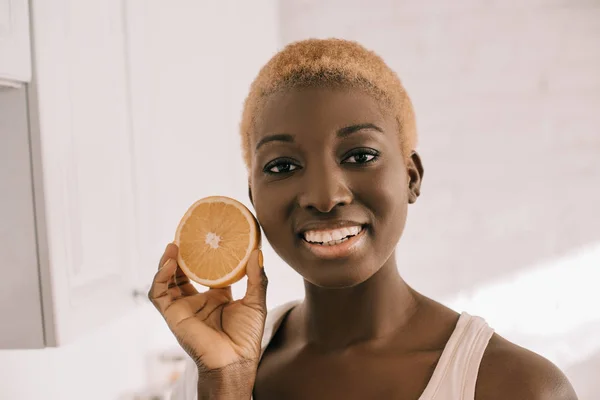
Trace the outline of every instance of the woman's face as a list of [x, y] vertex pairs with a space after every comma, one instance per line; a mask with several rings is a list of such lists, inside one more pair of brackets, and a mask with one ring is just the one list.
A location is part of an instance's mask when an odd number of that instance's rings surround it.
[[252, 161], [250, 179], [250, 195], [259, 221], [267, 238], [278, 255], [309, 282], [320, 287], [350, 287], [365, 281], [380, 269], [393, 254], [405, 226], [408, 203], [415, 201], [418, 195], [422, 169], [416, 152], [407, 162], [400, 149], [397, 124], [393, 115], [382, 108], [373, 97], [356, 90], [312, 88], [308, 89], [295, 89], [272, 95], [257, 118], [254, 135], [251, 139]]

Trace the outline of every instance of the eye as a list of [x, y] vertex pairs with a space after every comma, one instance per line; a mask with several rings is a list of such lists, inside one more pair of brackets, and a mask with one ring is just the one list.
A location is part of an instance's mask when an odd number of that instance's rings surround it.
[[283, 159], [279, 159], [271, 162], [266, 165], [263, 172], [270, 174], [283, 174], [291, 172], [298, 169], [300, 167], [290, 160]]
[[378, 158], [379, 154], [378, 152], [372, 149], [359, 149], [354, 151], [342, 161], [343, 163], [356, 164], [366, 164], [374, 161]]

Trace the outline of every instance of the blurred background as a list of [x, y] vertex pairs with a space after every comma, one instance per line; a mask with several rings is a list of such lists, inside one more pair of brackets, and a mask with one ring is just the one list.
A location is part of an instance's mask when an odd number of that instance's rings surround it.
[[[253, 1], [131, 0], [1, 0], [0, 7], [0, 235], [3, 258], [0, 268], [0, 399], [162, 399], [180, 369], [182, 354], [162, 319], [145, 298], [163, 250], [188, 206], [201, 197], [218, 194], [235, 197], [250, 207], [238, 131], [243, 99], [260, 67], [285, 44], [299, 39], [337, 37], [355, 40], [380, 54], [401, 78], [413, 100], [416, 111], [421, 153], [426, 171], [421, 199], [410, 208], [408, 225], [398, 250], [399, 269], [411, 286], [455, 309], [483, 316], [498, 333], [549, 358], [567, 374], [582, 400], [596, 400], [600, 391], [600, 75], [600, 0], [443, 1], [391, 0], [257, 0]], [[268, 302], [271, 307], [303, 296], [302, 280], [265, 244], [265, 262], [270, 281]], [[244, 280], [233, 288], [237, 297], [245, 290]]]

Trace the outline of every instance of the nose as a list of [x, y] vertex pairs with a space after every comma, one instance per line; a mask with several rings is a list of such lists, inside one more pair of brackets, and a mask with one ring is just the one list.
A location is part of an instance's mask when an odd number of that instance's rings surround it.
[[322, 170], [316, 169], [305, 174], [304, 190], [299, 197], [298, 202], [301, 207], [311, 210], [316, 210], [322, 213], [327, 213], [332, 211], [335, 207], [350, 204], [352, 200], [352, 193], [346, 183], [342, 174], [338, 171], [332, 171], [328, 168]]

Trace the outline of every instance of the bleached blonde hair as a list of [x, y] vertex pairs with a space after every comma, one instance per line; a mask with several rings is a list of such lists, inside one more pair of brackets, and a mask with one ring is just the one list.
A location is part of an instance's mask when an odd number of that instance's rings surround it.
[[247, 169], [251, 164], [251, 154], [250, 143], [257, 118], [269, 95], [291, 88], [312, 87], [350, 87], [362, 90], [373, 96], [394, 115], [398, 125], [401, 149], [404, 156], [409, 158], [415, 148], [417, 140], [415, 117], [411, 101], [396, 73], [390, 69], [381, 57], [356, 42], [338, 39], [309, 39], [290, 44], [270, 59], [266, 65], [262, 68], [252, 84], [244, 105], [240, 129], [243, 156]]

